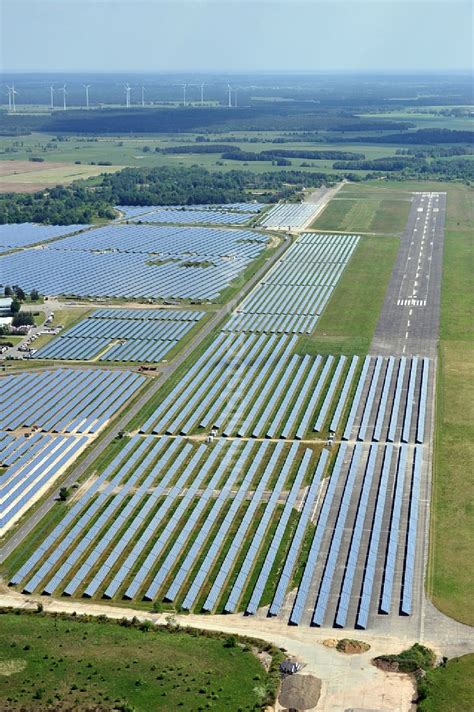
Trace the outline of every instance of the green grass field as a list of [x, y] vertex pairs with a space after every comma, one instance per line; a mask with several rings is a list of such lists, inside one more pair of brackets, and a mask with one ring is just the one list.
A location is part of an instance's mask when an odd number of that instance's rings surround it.
[[105, 622], [83, 622], [34, 614], [30, 615], [5, 613], [0, 617], [0, 706], [3, 711], [16, 710], [73, 709], [79, 712], [94, 709], [145, 712], [152, 710], [202, 709], [229, 710], [253, 710], [259, 708], [267, 693], [268, 675], [250, 648], [245, 649], [234, 640], [229, 642], [232, 647], [226, 647], [227, 640], [161, 628], [146, 631]]
[[[278, 171], [280, 167], [272, 165], [271, 161], [260, 161], [245, 163], [241, 161], [222, 160], [220, 154], [163, 154], [155, 152], [155, 148], [166, 148], [195, 142], [195, 134], [149, 134], [141, 136], [103, 136], [90, 139], [74, 136], [58, 142], [52, 141], [54, 137], [47, 134], [33, 133], [20, 139], [0, 136], [0, 161], [25, 160], [32, 156], [39, 156], [44, 159], [44, 172], [48, 171], [47, 162], [63, 162], [73, 164], [78, 160], [85, 164], [53, 169], [62, 173], [89, 169], [98, 172], [110, 171], [111, 167], [87, 166], [92, 162], [110, 161], [113, 166], [149, 167], [198, 165], [212, 171], [243, 170], [255, 172]], [[285, 149], [306, 150], [338, 150], [362, 153], [369, 159], [395, 155], [396, 146], [353, 145], [330, 143], [296, 142], [283, 145]], [[275, 149], [275, 145], [271, 140], [281, 132], [232, 132], [232, 145], [243, 150], [256, 152]], [[291, 163], [293, 168], [309, 172], [316, 170], [337, 174], [332, 168], [333, 161], [294, 158]], [[210, 138], [226, 144], [226, 134], [209, 134]], [[32, 173], [28, 180], [34, 182], [39, 173]], [[248, 138], [257, 139], [256, 143], [248, 143]], [[143, 146], [148, 146], [150, 150], [143, 153]], [[13, 177], [20, 182], [20, 176]], [[308, 166], [302, 167], [302, 162]]]
[[367, 190], [364, 186], [352, 186], [343, 187], [337, 197], [333, 199], [312, 226], [312, 229], [331, 231], [330, 230], [354, 233], [359, 232], [394, 235], [401, 234], [405, 226], [410, 206], [410, 198], [408, 194], [404, 196], [388, 191], [375, 191], [371, 189]]
[[363, 236], [340, 280], [312, 335], [301, 337], [297, 349], [297, 353], [330, 354], [354, 354], [365, 355], [370, 345], [384, 300], [386, 290], [398, 250], [398, 238]]
[[472, 294], [473, 255], [472, 244], [472, 232], [474, 223], [472, 190], [460, 185], [448, 185], [448, 203], [442, 292], [437, 401], [430, 563], [428, 591], [437, 607], [447, 614], [465, 623], [474, 624], [472, 601], [473, 576], [466, 563], [471, 557], [473, 536], [472, 519], [472, 498], [474, 462], [474, 359], [472, 324], [473, 299]]
[[446, 667], [439, 667], [428, 672], [427, 677], [419, 684], [426, 697], [418, 703], [418, 712], [467, 712], [473, 709], [474, 703], [474, 654], [448, 660]]

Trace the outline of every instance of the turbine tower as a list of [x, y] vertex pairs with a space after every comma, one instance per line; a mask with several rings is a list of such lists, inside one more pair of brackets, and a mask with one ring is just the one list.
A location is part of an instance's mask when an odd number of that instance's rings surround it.
[[11, 97], [11, 101], [12, 111], [15, 112], [16, 112], [16, 108], [15, 97], [18, 92], [15, 89], [14, 85], [12, 85], [10, 89]]
[[205, 84], [203, 83], [201, 83], [200, 88], [200, 100], [201, 108], [204, 104], [204, 88]]
[[129, 84], [128, 83], [125, 85], [126, 97], [126, 107], [129, 108], [130, 108], [131, 104], [131, 88]]
[[143, 84], [141, 87], [141, 104], [143, 108], [145, 105], [145, 88]]
[[85, 90], [86, 100], [86, 108], [89, 109], [89, 89], [91, 85], [81, 85], [83, 86]]
[[228, 94], [228, 107], [231, 108], [232, 106], [232, 90], [230, 84], [227, 84]]
[[184, 84], [182, 85], [183, 89], [183, 107], [186, 107], [186, 94], [187, 84]]
[[50, 108], [53, 109], [54, 109], [54, 88], [51, 84], [50, 89]]
[[59, 91], [63, 93], [63, 110], [66, 110], [67, 108], [66, 96], [67, 94], [66, 85], [64, 84], [62, 88], [59, 89]]

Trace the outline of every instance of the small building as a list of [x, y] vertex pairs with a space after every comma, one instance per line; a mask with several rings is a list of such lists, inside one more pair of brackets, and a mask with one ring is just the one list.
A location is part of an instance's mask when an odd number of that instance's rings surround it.
[[10, 317], [11, 315], [11, 308], [13, 300], [11, 297], [1, 297], [0, 300], [0, 317]]

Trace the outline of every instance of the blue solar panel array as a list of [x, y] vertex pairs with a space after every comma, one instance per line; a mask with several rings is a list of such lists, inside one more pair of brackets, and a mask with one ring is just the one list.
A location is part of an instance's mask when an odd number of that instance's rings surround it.
[[315, 328], [319, 315], [326, 305], [345, 267], [357, 245], [359, 238], [355, 236], [333, 235], [318, 235], [311, 233], [305, 233], [298, 238], [270, 270], [249, 297], [242, 302], [224, 328], [229, 332], [311, 333]]
[[[218, 428], [224, 436], [259, 437], [304, 438], [314, 422], [319, 431], [323, 430], [329, 418], [347, 362], [343, 355], [336, 362], [333, 356], [323, 357], [300, 356], [293, 353], [297, 337], [284, 338], [262, 334], [221, 334], [180, 381], [141, 428], [142, 432], [151, 431], [158, 434], [189, 434], [204, 429]], [[323, 399], [322, 394], [329, 380], [329, 387]]]
[[[304, 537], [311, 519], [317, 500], [317, 496], [320, 489], [321, 480], [329, 458], [329, 452], [326, 450], [322, 450], [317, 467], [307, 492], [295, 532], [292, 539], [275, 592], [274, 596], [269, 609], [269, 616], [275, 616], [279, 614], [282, 607], [287, 590], [288, 591], [300, 552]], [[303, 593], [300, 597], [300, 604], [303, 597]]]
[[0, 225], [0, 253], [7, 252], [8, 250], [21, 248], [52, 240], [76, 233], [87, 228], [87, 225], [70, 225], [66, 226], [48, 225], [42, 225], [30, 223], [23, 223], [19, 224], [4, 224]]
[[[124, 206], [120, 205], [115, 207], [123, 214], [126, 219], [133, 221], [137, 221], [164, 222], [160, 219], [149, 219], [156, 216], [162, 218], [162, 211], [178, 211], [177, 219], [170, 221], [178, 223], [183, 222], [205, 223], [224, 222], [232, 222], [231, 218], [236, 213], [245, 213], [245, 222], [251, 217], [262, 211], [267, 205], [255, 202], [243, 202], [241, 203], [218, 204], [212, 205], [177, 205], [155, 206]], [[202, 219], [189, 220], [188, 215], [192, 213], [202, 214]], [[229, 217], [229, 220], [222, 220], [221, 216]]]
[[71, 463], [88, 442], [87, 437], [63, 436], [53, 437], [44, 435], [38, 438], [27, 441], [30, 446], [26, 451], [24, 447], [17, 449], [17, 456], [11, 457], [12, 447], [7, 449], [7, 456], [4, 460], [5, 464], [10, 465], [0, 479], [0, 535], [5, 533], [29, 508], [34, 502], [36, 498], [48, 490], [67, 465]]
[[136, 373], [111, 371], [57, 369], [53, 371], [44, 371], [26, 374], [10, 374], [0, 380], [0, 403], [9, 403], [2, 410], [0, 416], [0, 430], [10, 431], [25, 427], [36, 427], [45, 432], [75, 432], [87, 434], [97, 432], [136, 391], [144, 382], [144, 377]]
[[151, 310], [127, 310], [117, 309], [118, 315], [110, 314], [114, 309], [99, 310], [99, 316], [93, 313], [38, 351], [34, 358], [45, 359], [86, 360], [98, 357], [102, 361], [126, 361], [155, 362], [160, 360], [174, 348], [185, 335], [193, 328], [204, 312], [185, 310], [167, 310], [163, 309]]
[[42, 293], [52, 295], [60, 294], [102, 297], [214, 300], [265, 247], [268, 239], [265, 235], [247, 230], [191, 227], [172, 227], [141, 225], [110, 224], [52, 242], [40, 250], [28, 249], [0, 257], [0, 270], [4, 283], [20, 283], [27, 292], [36, 287]]

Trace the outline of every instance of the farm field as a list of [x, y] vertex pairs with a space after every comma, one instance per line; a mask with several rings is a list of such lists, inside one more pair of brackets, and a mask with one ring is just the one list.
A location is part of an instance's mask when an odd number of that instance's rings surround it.
[[12, 192], [19, 193], [32, 193], [45, 188], [52, 187], [59, 184], [67, 184], [77, 180], [95, 177], [101, 174], [115, 172], [124, 166], [104, 166], [76, 165], [72, 163], [58, 162], [51, 162], [37, 163], [24, 160], [12, 160], [10, 156], [9, 160], [0, 160], [0, 193]]
[[115, 623], [86, 622], [50, 616], [1, 613], [2, 651], [0, 655], [0, 706], [5, 712], [23, 708], [38, 711], [53, 705], [81, 711], [93, 708], [109, 709], [120, 707], [145, 712], [151, 710], [191, 709], [198, 703], [231, 709], [237, 699], [242, 710], [253, 710], [266, 696], [269, 677], [257, 657], [233, 641], [233, 647], [226, 647], [226, 636], [216, 637], [157, 629], [150, 631], [121, 626]]
[[386, 191], [374, 191], [364, 186], [344, 186], [314, 223], [311, 229], [324, 230], [345, 231], [391, 235], [401, 234], [405, 226], [410, 205], [410, 195]]

